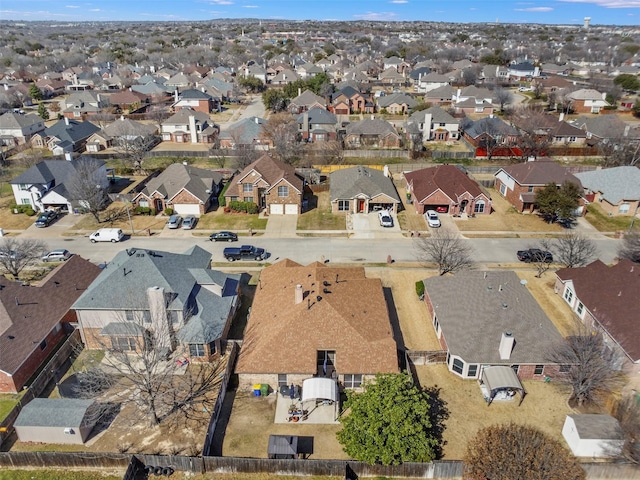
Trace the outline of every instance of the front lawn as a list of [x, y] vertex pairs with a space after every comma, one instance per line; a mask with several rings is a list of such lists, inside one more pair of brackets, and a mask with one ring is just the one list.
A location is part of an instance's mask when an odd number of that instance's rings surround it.
[[260, 231], [266, 228], [267, 218], [261, 218], [256, 214], [251, 215], [247, 214], [243, 214], [225, 213], [219, 210], [215, 212], [211, 212], [200, 217], [196, 228], [200, 230], [230, 230], [234, 231], [241, 230], [247, 230]]
[[346, 219], [345, 215], [338, 215], [331, 213], [330, 196], [327, 190], [322, 192], [318, 192], [309, 197], [309, 210], [298, 216], [297, 230], [346, 230]]
[[[629, 230], [633, 217], [627, 216], [609, 216], [598, 203], [590, 203], [587, 208], [587, 214], [584, 218], [599, 231], [604, 232], [625, 231]], [[640, 232], [640, 222], [636, 221], [633, 227], [634, 231]]]
[[113, 202], [103, 211], [99, 215], [101, 222], [96, 222], [94, 217], [90, 214], [84, 214], [72, 229], [79, 230], [96, 230], [100, 228], [121, 228], [125, 234], [131, 233], [131, 223], [136, 233], [140, 233], [147, 229], [154, 230], [160, 230], [164, 228], [168, 217], [164, 216], [144, 215], [135, 214], [133, 208], [129, 204], [129, 214], [127, 214], [127, 208], [123, 202]]

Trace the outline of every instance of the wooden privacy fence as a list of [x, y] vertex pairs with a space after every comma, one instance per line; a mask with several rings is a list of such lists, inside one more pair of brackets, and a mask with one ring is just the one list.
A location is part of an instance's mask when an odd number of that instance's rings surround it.
[[408, 350], [405, 352], [407, 363], [411, 363], [414, 365], [424, 365], [434, 363], [446, 363], [447, 352], [442, 350], [436, 351], [418, 351]]
[[344, 158], [409, 158], [409, 152], [406, 150], [359, 150], [344, 150], [343, 153]]

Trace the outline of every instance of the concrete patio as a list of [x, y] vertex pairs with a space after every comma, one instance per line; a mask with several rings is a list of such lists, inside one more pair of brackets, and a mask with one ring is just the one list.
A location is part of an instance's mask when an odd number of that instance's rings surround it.
[[[301, 407], [302, 402], [297, 398], [293, 400], [288, 396], [284, 396], [275, 391], [272, 395], [277, 395], [274, 423], [323, 424], [339, 424], [337, 417], [339, 410], [338, 405], [333, 404], [327, 404], [322, 401], [305, 401], [303, 407]], [[301, 417], [297, 422], [289, 421], [290, 416], [289, 409], [293, 403], [299, 410], [303, 408], [308, 413]]]

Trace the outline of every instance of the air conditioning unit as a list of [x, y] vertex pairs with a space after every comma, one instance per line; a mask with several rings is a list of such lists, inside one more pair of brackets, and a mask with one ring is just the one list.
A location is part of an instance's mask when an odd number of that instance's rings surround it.
[[64, 430], [64, 434], [68, 434], [71, 435], [75, 434], [74, 430], [71, 428], [65, 428]]

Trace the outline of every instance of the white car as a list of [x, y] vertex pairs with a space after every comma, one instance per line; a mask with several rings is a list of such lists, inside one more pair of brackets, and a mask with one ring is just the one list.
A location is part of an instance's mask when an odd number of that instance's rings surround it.
[[393, 219], [389, 211], [383, 210], [382, 210], [378, 212], [379, 221], [381, 226], [384, 227], [393, 227], [394, 223], [393, 224]]
[[425, 218], [429, 227], [436, 228], [440, 227], [441, 223], [439, 218], [437, 212], [433, 210], [428, 210], [425, 214]]

